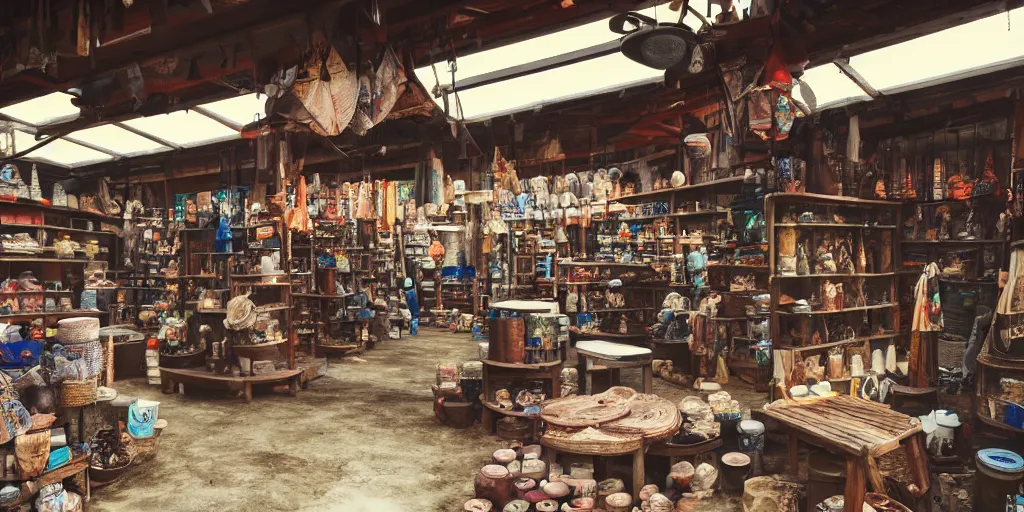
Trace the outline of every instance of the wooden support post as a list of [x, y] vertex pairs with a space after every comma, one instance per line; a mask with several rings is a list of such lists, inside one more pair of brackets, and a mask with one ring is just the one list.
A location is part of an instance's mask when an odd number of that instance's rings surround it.
[[796, 476], [799, 474], [799, 439], [795, 433], [789, 433], [789, 444], [788, 448], [789, 454], [789, 474]]
[[646, 363], [642, 368], [643, 380], [643, 393], [648, 394], [653, 394], [653, 370], [651, 361]]
[[930, 478], [927, 455], [923, 447], [922, 437], [924, 433], [919, 433], [913, 435], [907, 439], [906, 450], [907, 461], [910, 467], [913, 483], [910, 490], [913, 495], [919, 498], [927, 493], [930, 487]]
[[247, 403], [252, 401], [253, 396], [252, 383], [246, 382], [243, 389], [244, 393], [244, 398]]
[[844, 495], [844, 500], [845, 510], [861, 511], [863, 507], [866, 492], [865, 471], [863, 460], [855, 456], [847, 456], [846, 467], [846, 485]]
[[886, 494], [884, 480], [880, 471], [879, 470], [875, 457], [868, 453], [865, 453], [864, 458], [867, 477], [867, 482], [872, 492]]
[[634, 452], [633, 463], [633, 486], [632, 493], [635, 499], [639, 499], [639, 495], [640, 489], [645, 485], [645, 467], [644, 463], [645, 453], [645, 447], [643, 446]]

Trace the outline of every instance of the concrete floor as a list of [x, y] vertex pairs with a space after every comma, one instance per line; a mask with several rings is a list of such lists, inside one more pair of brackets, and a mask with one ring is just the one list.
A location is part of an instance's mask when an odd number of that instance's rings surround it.
[[[472, 494], [474, 474], [504, 442], [477, 426], [462, 431], [438, 426], [433, 417], [430, 385], [435, 379], [435, 363], [475, 359], [477, 347], [467, 334], [454, 334], [423, 328], [419, 336], [384, 342], [363, 356], [367, 363], [332, 363], [327, 376], [315, 381], [295, 399], [282, 394], [258, 395], [251, 404], [220, 394], [199, 397], [164, 394], [141, 380], [118, 381], [119, 392], [161, 401], [160, 416], [168, 421], [156, 460], [118, 483], [93, 493], [92, 511], [105, 512], [149, 510], [218, 512], [239, 511], [457, 512]], [[765, 398], [740, 382], [725, 387], [743, 403], [759, 407]], [[709, 512], [741, 510], [737, 496], [718, 496], [700, 508]], [[656, 379], [654, 392], [675, 402], [691, 392]], [[630, 384], [640, 376], [624, 372], [623, 378]]]

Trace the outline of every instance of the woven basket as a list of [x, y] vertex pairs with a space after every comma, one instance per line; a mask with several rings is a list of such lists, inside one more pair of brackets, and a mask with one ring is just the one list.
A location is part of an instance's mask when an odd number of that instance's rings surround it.
[[79, 344], [74, 344], [64, 345], [67, 352], [79, 355], [86, 365], [87, 372], [83, 377], [90, 378], [100, 375], [104, 366], [104, 358], [103, 349], [101, 344], [98, 340]]
[[79, 407], [90, 404], [95, 402], [97, 397], [97, 383], [95, 378], [89, 378], [82, 380], [66, 380], [61, 383], [61, 390], [59, 402], [61, 407]]
[[63, 319], [58, 321], [57, 341], [63, 344], [77, 344], [91, 342], [99, 339], [99, 333], [100, 323], [98, 318], [86, 317], [74, 317]]

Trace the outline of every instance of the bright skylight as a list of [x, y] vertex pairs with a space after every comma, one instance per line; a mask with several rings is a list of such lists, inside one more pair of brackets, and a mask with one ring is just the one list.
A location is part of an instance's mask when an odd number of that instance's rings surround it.
[[987, 73], [1024, 63], [1024, 8], [1017, 8], [1008, 13], [1003, 13], [877, 50], [851, 58], [851, 65], [874, 87], [883, 93], [895, 93], [910, 89], [917, 85], [951, 81], [971, 76], [980, 70]]
[[[574, 98], [587, 96], [640, 84], [656, 82], [663, 79], [663, 71], [647, 67], [630, 60], [620, 53], [610, 55], [496, 83], [458, 93], [464, 116], [467, 120], [476, 120], [533, 108]], [[455, 115], [455, 99], [453, 94], [449, 99], [452, 115]]]
[[794, 99], [808, 106], [811, 111], [818, 111], [827, 108], [840, 106], [872, 99], [860, 87], [841, 72], [838, 66], [831, 63], [806, 70], [793, 92]]
[[266, 107], [267, 95], [253, 93], [201, 105], [201, 108], [222, 119], [234, 124], [239, 128], [254, 121], [258, 118], [262, 120], [266, 118]]
[[177, 111], [172, 113], [123, 121], [123, 124], [156, 137], [184, 147], [191, 147], [225, 141], [241, 137], [240, 133], [212, 119], [194, 111]]
[[114, 152], [120, 155], [129, 157], [138, 156], [171, 150], [173, 149], [114, 125], [102, 125], [77, 131], [65, 136], [73, 142], [79, 141]]
[[[90, 149], [63, 139], [58, 139], [29, 154], [29, 160], [38, 160], [65, 167], [74, 167], [110, 161], [114, 158], [110, 155]], [[42, 141], [36, 141], [33, 135], [16, 129], [15, 134], [15, 144], [18, 151], [25, 151]]]
[[[609, 30], [608, 22], [609, 18], [520, 42], [457, 58], [456, 80], [463, 80], [476, 76], [568, 53], [615, 40], [622, 37]], [[669, 10], [668, 3], [638, 11], [644, 15], [656, 19], [660, 22], [674, 22], [678, 20], [679, 12]], [[417, 77], [430, 89], [436, 82], [431, 65], [426, 65], [415, 70]], [[451, 74], [447, 72], [447, 65], [444, 61], [436, 64], [438, 76], [442, 85], [451, 85]], [[684, 18], [684, 24], [697, 31], [703, 23], [691, 13]], [[707, 14], [708, 0], [691, 0], [691, 7], [703, 14]], [[721, 7], [716, 4], [711, 6], [712, 18], [721, 12]]]
[[80, 113], [79, 108], [71, 104], [70, 100], [74, 96], [61, 92], [56, 92], [14, 104], [0, 109], [0, 113], [26, 124], [37, 126], [66, 122], [76, 119]]

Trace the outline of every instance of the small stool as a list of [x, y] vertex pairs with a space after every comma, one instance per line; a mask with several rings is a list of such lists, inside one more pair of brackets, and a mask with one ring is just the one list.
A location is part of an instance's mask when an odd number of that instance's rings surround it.
[[921, 415], [930, 413], [931, 411], [939, 408], [939, 395], [937, 387], [919, 388], [894, 384], [891, 388], [893, 410], [910, 415]]
[[650, 394], [653, 390], [653, 370], [651, 365], [653, 358], [651, 349], [636, 346], [599, 340], [582, 340], [575, 343], [578, 356], [578, 370], [581, 377], [580, 394], [592, 394], [592, 373], [596, 361], [601, 361], [602, 366], [615, 372], [622, 368], [641, 368], [643, 373], [642, 393]]

